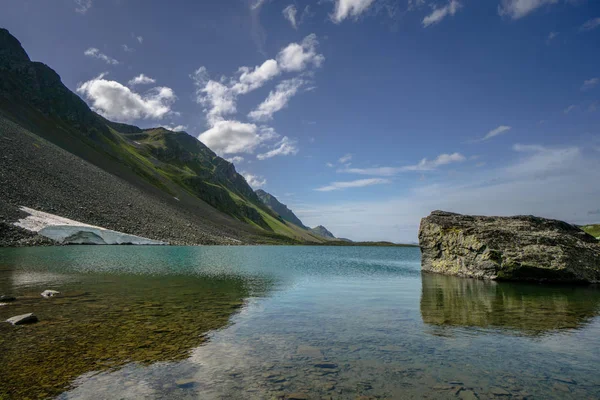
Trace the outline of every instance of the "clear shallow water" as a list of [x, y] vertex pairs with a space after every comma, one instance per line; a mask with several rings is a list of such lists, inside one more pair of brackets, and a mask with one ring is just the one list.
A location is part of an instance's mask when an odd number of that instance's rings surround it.
[[[0, 292], [19, 296], [18, 302], [0, 308], [0, 319], [33, 310], [41, 318], [38, 324], [16, 328], [0, 323], [0, 366], [0, 394], [7, 396], [57, 396], [61, 399], [150, 398], [196, 399], [255, 398], [440, 398], [600, 398], [600, 288], [543, 286], [475, 281], [420, 273], [420, 252], [415, 248], [263, 247], [66, 247], [56, 248], [0, 249]], [[38, 294], [45, 289], [58, 289], [64, 297], [43, 300]]]

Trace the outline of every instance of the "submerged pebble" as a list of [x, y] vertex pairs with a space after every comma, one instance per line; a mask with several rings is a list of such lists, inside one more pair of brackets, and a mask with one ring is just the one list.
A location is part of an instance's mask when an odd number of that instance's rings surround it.
[[46, 298], [53, 297], [59, 294], [60, 294], [60, 292], [55, 290], [46, 290], [42, 292], [41, 295], [42, 296]]

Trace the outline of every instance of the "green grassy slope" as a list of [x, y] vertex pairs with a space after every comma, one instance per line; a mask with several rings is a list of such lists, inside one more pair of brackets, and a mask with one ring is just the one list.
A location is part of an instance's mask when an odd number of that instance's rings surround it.
[[600, 224], [592, 224], [590, 225], [586, 225], [581, 227], [581, 229], [585, 231], [587, 233], [597, 238], [600, 238]]

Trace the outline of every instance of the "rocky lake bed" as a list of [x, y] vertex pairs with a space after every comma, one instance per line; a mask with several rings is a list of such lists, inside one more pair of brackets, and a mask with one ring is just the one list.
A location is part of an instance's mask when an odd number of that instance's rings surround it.
[[563, 399], [596, 398], [600, 393], [600, 381], [595, 369], [600, 361], [600, 292], [597, 288], [488, 281], [421, 273], [419, 248], [251, 247], [158, 247], [66, 246], [0, 250], [0, 292], [6, 300], [0, 310], [0, 320], [33, 312], [39, 321], [23, 325], [0, 324], [0, 384], [0, 394], [6, 398], [100, 399], [118, 393], [120, 398], [201, 399], [322, 399], [456, 398], [461, 399]]

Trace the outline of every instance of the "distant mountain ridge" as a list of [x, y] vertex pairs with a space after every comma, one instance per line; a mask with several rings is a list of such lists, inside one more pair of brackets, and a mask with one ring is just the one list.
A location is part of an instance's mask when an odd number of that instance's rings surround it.
[[336, 237], [327, 229], [324, 226], [320, 225], [316, 227], [311, 229], [311, 232], [325, 238], [332, 239], [336, 239]]
[[285, 220], [294, 224], [300, 227], [308, 230], [309, 228], [305, 226], [302, 222], [286, 205], [282, 203], [274, 196], [261, 189], [255, 190], [255, 192], [259, 199], [268, 207], [279, 215]]

